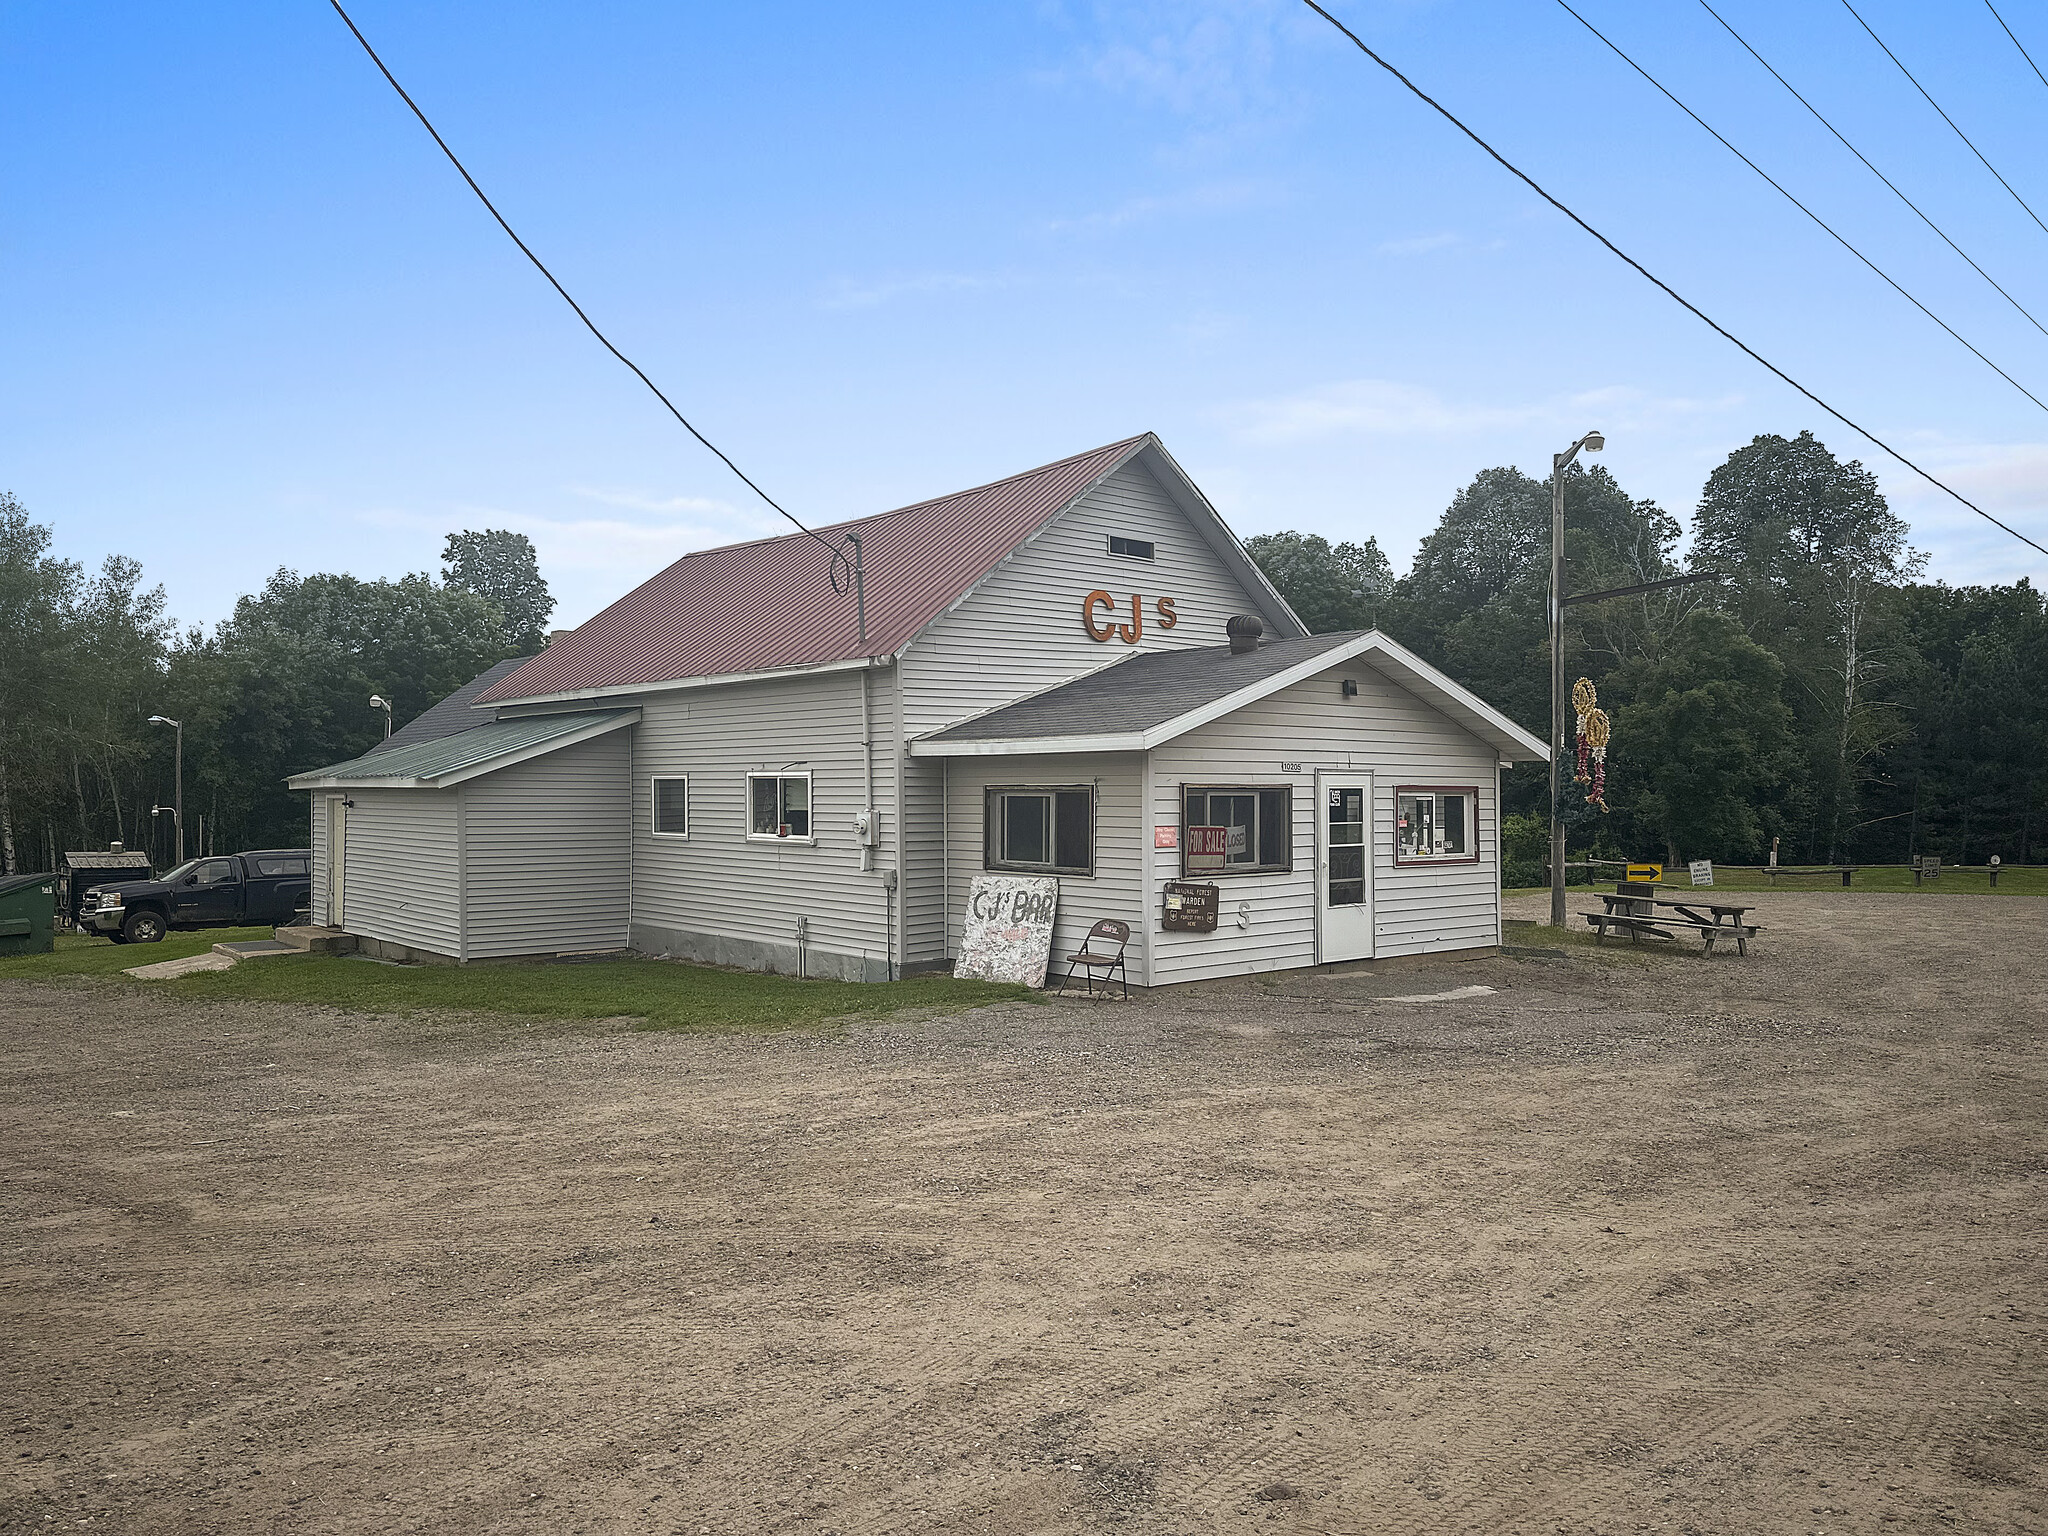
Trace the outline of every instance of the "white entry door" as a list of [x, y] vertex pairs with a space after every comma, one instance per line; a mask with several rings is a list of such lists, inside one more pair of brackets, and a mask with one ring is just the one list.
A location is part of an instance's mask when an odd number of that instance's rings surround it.
[[346, 818], [345, 796], [335, 795], [327, 799], [327, 926], [337, 928], [345, 927], [345, 866]]
[[1317, 774], [1318, 960], [1323, 963], [1372, 958], [1374, 951], [1372, 868], [1372, 775], [1328, 772]]

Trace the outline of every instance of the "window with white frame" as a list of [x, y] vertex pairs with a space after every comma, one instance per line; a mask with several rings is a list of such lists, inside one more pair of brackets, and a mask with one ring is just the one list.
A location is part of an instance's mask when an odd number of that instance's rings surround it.
[[1287, 872], [1291, 870], [1291, 787], [1183, 786], [1182, 873], [1193, 841], [1186, 833], [1191, 827], [1219, 827], [1225, 829], [1223, 873]]
[[1396, 789], [1396, 863], [1405, 863], [1478, 860], [1476, 822], [1477, 790], [1472, 787], [1405, 786]]
[[1094, 792], [1091, 785], [1063, 786], [989, 786], [985, 791], [985, 869], [1020, 873], [1094, 876]]
[[658, 837], [687, 837], [689, 832], [688, 815], [688, 776], [657, 776], [652, 779], [651, 796], [651, 824], [653, 834]]
[[750, 819], [749, 836], [757, 839], [812, 839], [811, 794], [811, 775], [806, 772], [797, 774], [781, 773], [748, 774]]

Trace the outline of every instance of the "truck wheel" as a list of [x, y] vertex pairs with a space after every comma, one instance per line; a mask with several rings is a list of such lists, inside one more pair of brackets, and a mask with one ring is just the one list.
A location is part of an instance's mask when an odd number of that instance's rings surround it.
[[161, 915], [149, 910], [139, 910], [127, 916], [122, 930], [125, 940], [130, 943], [153, 943], [161, 941], [165, 936], [167, 924]]

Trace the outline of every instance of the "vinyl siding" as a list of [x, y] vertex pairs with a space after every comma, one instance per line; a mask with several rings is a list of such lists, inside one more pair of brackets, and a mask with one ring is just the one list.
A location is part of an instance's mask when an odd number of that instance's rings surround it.
[[310, 906], [310, 922], [322, 926], [328, 924], [327, 837], [327, 794], [316, 792], [309, 795], [311, 826], [309, 846], [312, 850], [312, 884]]
[[[1116, 598], [1115, 622], [1129, 622], [1134, 592], [1144, 598], [1145, 628], [1135, 648], [1148, 650], [1220, 645], [1229, 616], [1258, 610], [1254, 601], [1142, 463], [1128, 464], [1063, 513], [911, 644], [900, 663], [905, 733], [912, 738], [1116, 661], [1133, 649], [1119, 639], [1093, 642], [1082, 625], [1082, 600], [1099, 588]], [[946, 957], [959, 914], [944, 911], [947, 898], [958, 909], [966, 886], [942, 879], [940, 773], [935, 764], [911, 763], [906, 775], [906, 936], [912, 962]], [[1106, 540], [1113, 533], [1154, 542], [1153, 562], [1109, 555]], [[1178, 622], [1170, 631], [1157, 625], [1156, 599], [1175, 598]]]
[[966, 895], [975, 876], [984, 873], [984, 791], [991, 785], [1065, 785], [1093, 783], [1096, 787], [1095, 876], [1061, 875], [1052, 951], [1054, 980], [1064, 971], [1068, 957], [1081, 947], [1092, 924], [1106, 917], [1130, 922], [1133, 931], [1129, 955], [1132, 982], [1140, 985], [1140, 938], [1143, 928], [1141, 841], [1143, 759], [1141, 754], [1098, 755], [952, 759], [950, 774], [950, 908], [947, 913], [949, 953], [957, 954]]
[[[890, 776], [902, 753], [895, 739], [891, 668], [874, 669], [875, 805], [882, 819], [875, 871], [864, 872], [852, 819], [864, 802], [860, 672], [848, 672], [643, 694], [641, 723], [634, 730], [631, 789], [633, 943], [660, 951], [669, 935], [685, 935], [691, 954], [724, 955], [782, 972], [797, 969], [796, 919], [808, 917], [811, 974], [884, 977], [889, 955], [890, 899], [882, 878], [898, 847]], [[814, 845], [748, 840], [747, 773], [790, 766], [811, 773]], [[650, 779], [657, 775], [688, 775], [689, 833], [683, 840], [652, 835]]]
[[348, 792], [355, 805], [347, 813], [344, 856], [344, 926], [351, 933], [453, 957], [459, 952], [458, 804], [456, 790], [355, 789]]
[[623, 948], [629, 940], [632, 858], [629, 803], [633, 729], [617, 731], [474, 779], [460, 787], [465, 869], [463, 952], [465, 959]]
[[[1217, 877], [1222, 909], [1216, 933], [1166, 933], [1159, 927], [1164, 882], [1178, 877], [1178, 854], [1159, 853], [1144, 914], [1152, 931], [1152, 983], [1166, 984], [1314, 964], [1317, 895], [1315, 773], [1319, 767], [1373, 773], [1372, 868], [1376, 958], [1498, 943], [1498, 778], [1494, 750], [1357, 660], [1328, 670], [1164, 745], [1152, 753], [1152, 822], [1177, 826], [1184, 784], [1293, 786], [1293, 872]], [[1469, 786], [1478, 791], [1478, 863], [1394, 866], [1394, 797], [1402, 785]], [[1359, 696], [1346, 700], [1339, 687], [1344, 676], [1359, 682]], [[1250, 904], [1250, 928], [1236, 927], [1240, 902]], [[1282, 762], [1299, 762], [1299, 772], [1282, 772]]]

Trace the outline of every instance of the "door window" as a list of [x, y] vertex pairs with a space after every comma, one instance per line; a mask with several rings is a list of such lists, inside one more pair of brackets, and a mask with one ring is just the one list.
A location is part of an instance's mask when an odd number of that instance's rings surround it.
[[1326, 902], [1330, 907], [1363, 905], [1366, 898], [1365, 859], [1368, 843], [1366, 834], [1367, 808], [1364, 788], [1339, 786], [1328, 790], [1326, 811], [1329, 861]]

